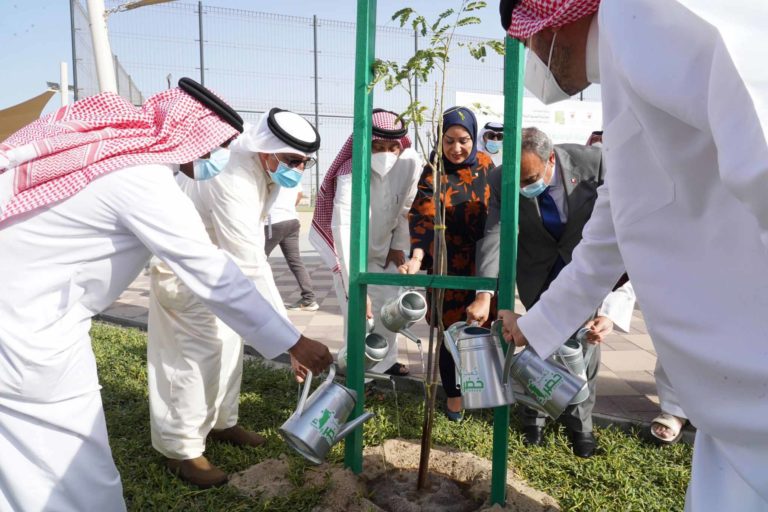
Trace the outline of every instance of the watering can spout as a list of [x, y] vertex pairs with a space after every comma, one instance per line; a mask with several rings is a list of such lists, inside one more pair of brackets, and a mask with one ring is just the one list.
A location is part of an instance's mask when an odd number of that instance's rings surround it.
[[352, 420], [344, 424], [344, 425], [336, 435], [334, 439], [334, 444], [340, 441], [360, 425], [374, 416], [374, 414], [370, 412], [364, 412], [363, 414]]
[[399, 330], [399, 334], [401, 334], [417, 344], [417, 345], [421, 343], [421, 341], [413, 332], [406, 328], [402, 328], [404, 329]]

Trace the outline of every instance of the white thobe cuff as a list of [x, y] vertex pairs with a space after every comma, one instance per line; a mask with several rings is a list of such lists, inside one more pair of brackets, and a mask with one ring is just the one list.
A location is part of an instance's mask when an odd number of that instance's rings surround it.
[[597, 316], [604, 316], [610, 319], [618, 329], [624, 332], [629, 332], [632, 315], [635, 303], [635, 294], [630, 282], [628, 282], [616, 290], [608, 294], [598, 310]]
[[529, 344], [542, 359], [546, 359], [567, 341], [571, 333], [564, 334], [558, 329], [556, 325], [552, 324], [541, 311], [541, 308], [533, 308], [518, 320], [518, 326], [528, 341]]
[[[301, 334], [289, 320], [277, 314], [275, 314], [271, 319], [260, 327], [255, 333], [244, 340], [246, 344], [254, 348], [266, 359], [273, 359], [286, 351], [295, 345]], [[267, 344], [263, 340], [271, 340]], [[258, 344], [252, 340], [259, 340]]]

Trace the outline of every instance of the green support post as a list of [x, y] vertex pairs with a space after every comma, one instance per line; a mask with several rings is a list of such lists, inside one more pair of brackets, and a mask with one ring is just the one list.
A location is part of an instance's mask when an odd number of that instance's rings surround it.
[[[405, 275], [367, 273], [368, 228], [369, 224], [369, 189], [372, 113], [372, 93], [368, 93], [368, 85], [371, 81], [375, 38], [376, 0], [357, 0], [357, 7], [354, 111], [351, 232], [358, 235], [358, 243], [351, 245], [347, 333], [348, 351], [347, 386], [357, 391], [358, 401], [350, 417], [358, 417], [364, 410], [364, 363], [365, 303], [368, 284], [436, 288], [469, 289], [495, 289], [498, 284], [500, 309], [513, 309], [517, 250], [518, 192], [521, 132], [524, 48], [518, 41], [507, 37], [505, 43], [505, 59], [504, 90], [505, 98], [504, 141], [505, 169], [502, 182], [501, 238], [508, 243], [501, 244], [499, 279], [459, 276]], [[491, 503], [505, 504], [509, 416], [509, 406], [494, 409], [494, 430], [491, 493]], [[362, 472], [362, 429], [358, 428], [347, 437], [345, 443], [345, 465], [356, 473]]]
[[[347, 323], [348, 352], [346, 385], [357, 392], [358, 401], [349, 419], [362, 415], [364, 407], [364, 345], [367, 284], [359, 278], [367, 269], [369, 210], [369, 189], [372, 112], [372, 94], [367, 90], [372, 78], [376, 22], [376, 0], [358, 0], [357, 5], [355, 77], [354, 94], [354, 122], [353, 137], [351, 233], [357, 233], [359, 242], [351, 244], [349, 279]], [[362, 428], [357, 428], [345, 438], [345, 465], [358, 475], [362, 470]]]
[[[519, 185], [522, 111], [524, 48], [520, 42], [510, 37], [505, 37], [504, 95], [504, 140], [503, 144], [504, 168], [502, 179], [501, 239], [507, 242], [500, 244], [499, 288], [498, 305], [500, 309], [514, 309], [514, 295], [516, 276], [518, 209], [519, 198], [518, 189]], [[491, 503], [504, 505], [505, 501], [508, 452], [509, 418], [509, 406], [495, 408], [494, 415], [491, 492]]]

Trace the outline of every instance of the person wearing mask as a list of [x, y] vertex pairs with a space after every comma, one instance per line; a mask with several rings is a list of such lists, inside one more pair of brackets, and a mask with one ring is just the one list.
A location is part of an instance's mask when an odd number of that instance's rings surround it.
[[174, 168], [193, 161], [234, 138], [243, 128], [241, 119], [226, 103], [192, 80], [182, 79], [179, 86], [150, 97], [140, 109], [111, 92], [82, 99], [28, 125], [0, 144], [0, 280], [4, 292], [0, 296], [0, 477], [0, 510], [125, 510], [121, 482], [110, 451], [90, 336], [91, 317], [111, 305], [140, 272], [153, 252], [168, 264], [203, 302], [266, 357], [273, 358], [286, 350], [311, 371], [323, 371], [333, 360], [325, 345], [304, 337], [264, 299], [252, 282], [225, 253], [211, 244], [196, 210], [174, 181]]
[[478, 134], [479, 140], [478, 149], [490, 155], [493, 161], [493, 166], [500, 166], [502, 162], [503, 130], [503, 124], [496, 122], [487, 122]]
[[[398, 266], [404, 263], [410, 248], [410, 239], [407, 214], [415, 197], [421, 159], [412, 147], [406, 126], [396, 113], [374, 108], [372, 122], [372, 145], [370, 187], [370, 219], [368, 238], [368, 272], [385, 273], [397, 273]], [[359, 242], [350, 232], [352, 197], [352, 153], [353, 139], [350, 135], [326, 174], [318, 196], [310, 232], [310, 241], [333, 274], [335, 290], [346, 321], [348, 299], [350, 244]], [[379, 320], [381, 306], [398, 295], [398, 287], [368, 285], [368, 318], [374, 321], [373, 331], [387, 338], [389, 349], [385, 358], [370, 368], [371, 372], [402, 376], [409, 374], [408, 367], [398, 362], [397, 334], [387, 330]]]
[[[151, 434], [153, 447], [166, 457], [168, 467], [181, 478], [202, 488], [224, 484], [227, 480], [226, 473], [210, 463], [204, 455], [207, 438], [240, 446], [260, 447], [266, 441], [263, 437], [238, 425], [238, 411], [243, 359], [243, 341], [241, 336], [220, 319], [184, 283], [168, 264], [154, 257], [150, 270], [150, 300], [148, 330], [148, 372]], [[265, 252], [265, 225], [270, 207], [281, 188], [295, 190], [305, 169], [313, 164], [313, 154], [319, 149], [320, 139], [313, 125], [295, 113], [274, 108], [255, 126], [246, 126], [244, 132], [225, 149], [216, 150], [207, 160], [198, 160], [194, 164], [207, 179], [190, 179], [181, 173], [177, 178], [180, 188], [192, 201], [212, 243], [228, 253], [280, 316], [288, 317], [274, 280]]]
[[[533, 307], [551, 283], [569, 262], [582, 237], [582, 232], [591, 215], [597, 196], [597, 190], [605, 178], [600, 149], [573, 144], [553, 145], [551, 139], [539, 129], [532, 127], [522, 129], [520, 185], [520, 194], [517, 273], [517, 290], [526, 309]], [[560, 418], [565, 424], [574, 455], [587, 458], [594, 454], [596, 446], [592, 423], [592, 413], [596, 400], [596, 386], [601, 353], [599, 343], [613, 331], [614, 325], [625, 332], [629, 331], [635, 299], [631, 283], [626, 282], [609, 294], [584, 327], [591, 329], [586, 340], [580, 342], [587, 361], [589, 396], [583, 403], [569, 406]], [[501, 184], [502, 168], [498, 166], [489, 176], [491, 199], [484, 238], [478, 245], [477, 256], [479, 275], [497, 278], [499, 268]], [[522, 420], [525, 445], [541, 445], [546, 415], [529, 407], [522, 407]], [[491, 293], [479, 293], [474, 303], [468, 308], [468, 320], [483, 323], [488, 320]]]
[[686, 511], [768, 510], [768, 399], [768, 352], [765, 348], [768, 325], [768, 200], [768, 82], [765, 78], [764, 53], [768, 43], [764, 28], [768, 13], [767, 3], [741, 0], [726, 3], [695, 0], [524, 0], [509, 3], [502, 19], [509, 35], [525, 42], [529, 49], [526, 79], [529, 90], [548, 103], [577, 93], [592, 83], [601, 83], [605, 163], [609, 173], [572, 261], [534, 307], [519, 319], [511, 312], [502, 312], [506, 337], [519, 345], [530, 344], [541, 357], [548, 357], [595, 308], [625, 270], [631, 276], [655, 349], [682, 408], [697, 428]]
[[285, 307], [289, 310], [296, 311], [318, 311], [319, 305], [316, 301], [311, 278], [305, 267], [301, 257], [299, 239], [301, 225], [296, 209], [303, 195], [300, 187], [289, 188], [281, 186], [269, 213], [267, 224], [264, 228], [266, 241], [265, 251], [268, 258], [277, 245], [279, 245], [285, 259], [299, 286], [301, 293], [301, 298], [295, 302]]
[[[476, 245], [483, 236], [491, 190], [486, 176], [494, 166], [489, 154], [478, 150], [477, 123], [472, 111], [464, 107], [453, 107], [446, 110], [443, 115], [442, 160], [444, 176], [441, 200], [445, 206], [444, 228], [447, 251], [447, 275], [477, 276], [475, 263]], [[402, 273], [414, 274], [423, 269], [431, 273], [434, 269], [434, 252], [435, 230], [441, 228], [435, 225], [435, 209], [432, 167], [426, 164], [419, 180], [417, 194], [410, 212], [410, 225], [412, 252], [411, 259], [399, 268]], [[461, 391], [455, 377], [455, 364], [448, 350], [441, 343], [439, 359], [439, 366], [442, 384], [447, 396], [446, 415], [452, 421], [460, 421], [463, 417]], [[475, 290], [446, 290], [442, 308], [442, 325], [434, 326], [444, 330], [454, 323], [465, 318], [467, 307], [475, 300]], [[434, 161], [437, 157], [434, 151], [431, 157]], [[431, 306], [432, 297], [428, 297]]]

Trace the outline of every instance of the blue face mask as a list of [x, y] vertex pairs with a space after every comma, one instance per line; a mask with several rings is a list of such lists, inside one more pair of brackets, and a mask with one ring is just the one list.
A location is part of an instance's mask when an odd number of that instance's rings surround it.
[[541, 178], [535, 182], [524, 187], [520, 187], [520, 194], [527, 198], [534, 198], [541, 194], [548, 186], [545, 182], [543, 178]]
[[286, 164], [280, 161], [276, 170], [272, 173], [270, 173], [271, 179], [278, 185], [284, 188], [294, 188], [300, 184], [303, 174], [303, 172], [290, 167]]
[[193, 162], [194, 176], [194, 180], [208, 180], [218, 175], [228, 163], [230, 156], [230, 150], [225, 148], [220, 148], [211, 153], [211, 156], [207, 159], [199, 159]]
[[495, 154], [499, 153], [501, 151], [502, 147], [502, 142], [494, 140], [487, 140], [485, 144], [486, 149], [488, 153]]

